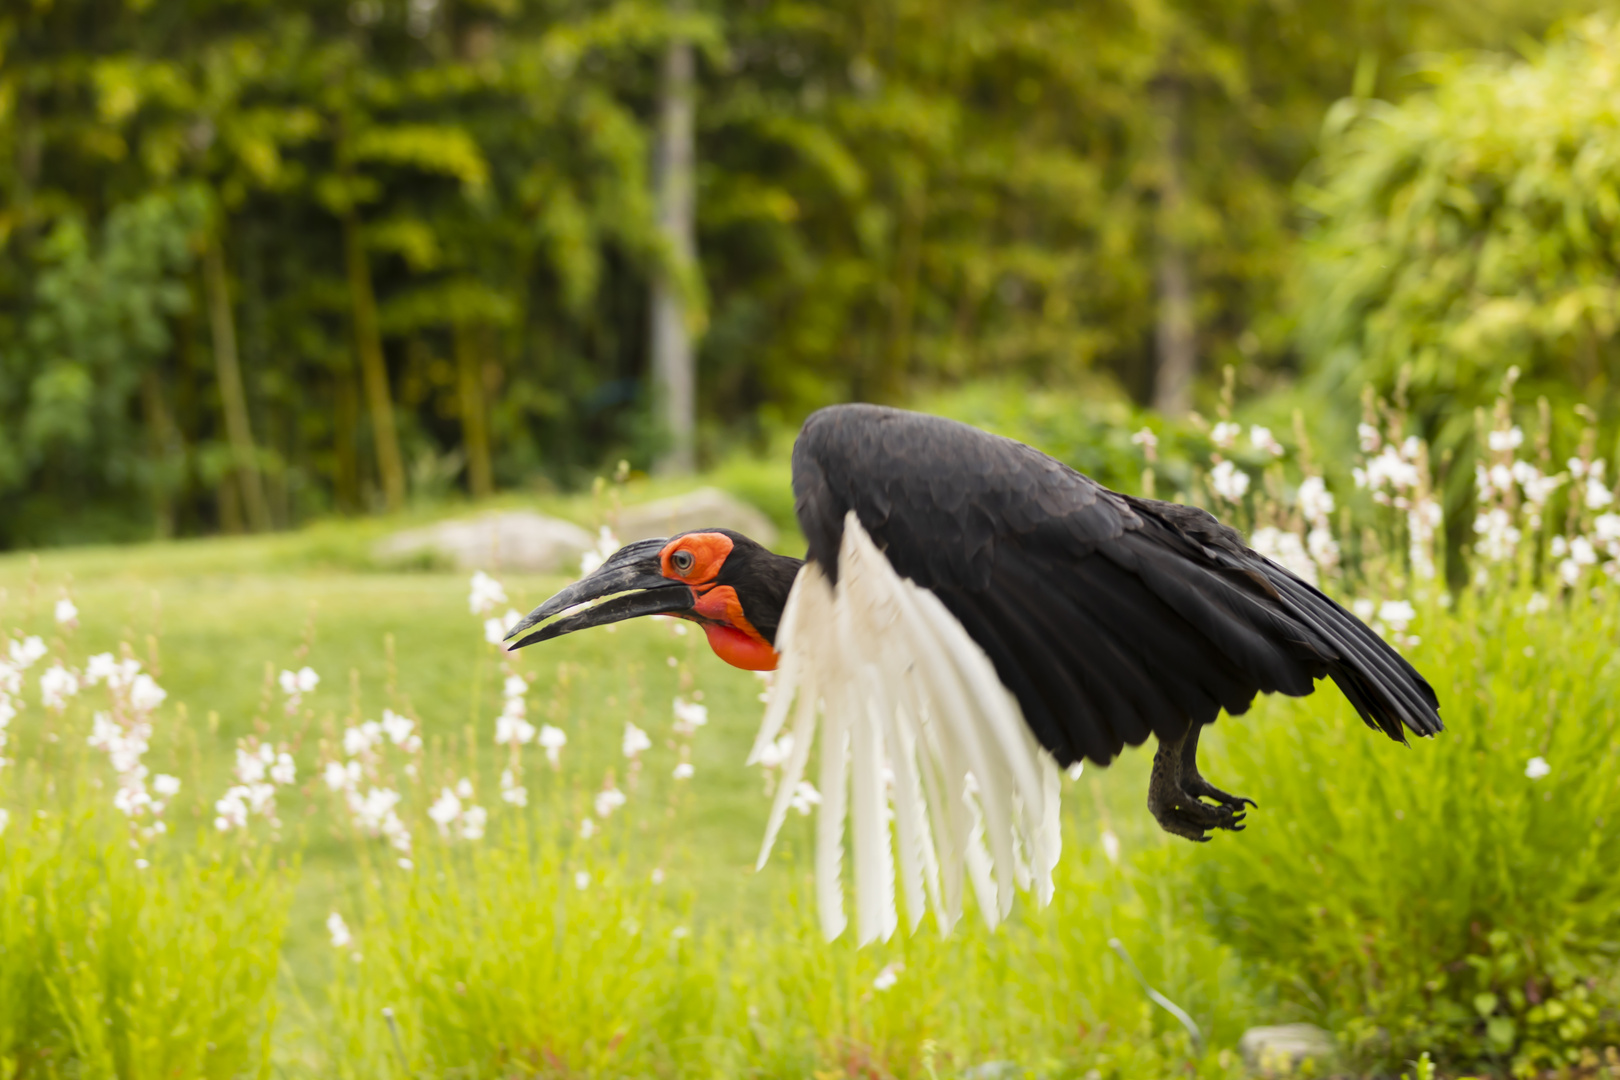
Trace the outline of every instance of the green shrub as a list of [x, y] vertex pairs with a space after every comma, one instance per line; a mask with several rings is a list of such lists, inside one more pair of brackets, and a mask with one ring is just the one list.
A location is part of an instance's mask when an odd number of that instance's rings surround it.
[[1449, 730], [1438, 739], [1405, 748], [1372, 735], [1338, 695], [1268, 702], [1255, 720], [1224, 721], [1224, 751], [1212, 770], [1268, 808], [1238, 842], [1192, 856], [1213, 925], [1291, 1005], [1339, 1032], [1362, 1063], [1392, 1068], [1427, 1048], [1454, 1067], [1511, 1067], [1517, 1076], [1576, 1062], [1582, 1049], [1620, 1039], [1620, 605], [1612, 590], [1571, 592], [1545, 608], [1527, 589], [1464, 595], [1453, 613], [1432, 602], [1417, 613], [1422, 640], [1409, 655], [1435, 686]]
[[1388, 395], [1404, 380], [1422, 413], [1426, 432], [1440, 447], [1457, 448], [1472, 433], [1472, 408], [1488, 404], [1509, 367], [1521, 368], [1532, 395], [1547, 395], [1568, 424], [1570, 407], [1582, 400], [1614, 420], [1617, 237], [1620, 233], [1620, 118], [1613, 97], [1620, 32], [1611, 14], [1575, 21], [1527, 60], [1490, 54], [1434, 59], [1422, 76], [1432, 87], [1395, 105], [1357, 98], [1343, 101], [1327, 115], [1321, 160], [1302, 188], [1306, 208], [1318, 220], [1307, 239], [1301, 284], [1300, 337], [1307, 359], [1332, 389], [1355, 391], [1368, 382]]

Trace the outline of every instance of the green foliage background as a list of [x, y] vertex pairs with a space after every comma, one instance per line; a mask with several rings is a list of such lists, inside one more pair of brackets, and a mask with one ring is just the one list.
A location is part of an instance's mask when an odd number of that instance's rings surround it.
[[[284, 526], [384, 502], [367, 345], [376, 344], [406, 471], [420, 497], [460, 487], [471, 411], [487, 429], [496, 487], [574, 487], [621, 455], [643, 468], [662, 445], [646, 404], [648, 276], [672, 264], [655, 227], [648, 165], [661, 51], [676, 36], [697, 48], [698, 267], [680, 281], [698, 311], [701, 449], [709, 461], [766, 445], [815, 406], [846, 398], [904, 401], [984, 374], [1030, 386], [1112, 385], [1140, 402], [1153, 382], [1157, 252], [1172, 241], [1188, 252], [1202, 369], [1237, 364], [1242, 392], [1273, 392], [1318, 365], [1334, 385], [1371, 376], [1386, 384], [1409, 359], [1432, 411], [1489, 396], [1504, 365], [1528, 347], [1539, 379], [1608, 386], [1608, 99], [1611, 32], [1595, 23], [1541, 54], [1531, 76], [1506, 57], [1431, 59], [1462, 50], [1525, 48], [1557, 18], [1593, 4], [1106, 0], [1102, 3], [728, 0], [674, 6], [642, 0], [35, 0], [0, 13], [0, 547]], [[233, 449], [220, 320], [230, 320], [254, 456]], [[1183, 191], [1173, 220], [1157, 212], [1173, 167]], [[239, 481], [244, 470], [263, 474], [263, 511]], [[1317, 222], [1301, 248], [1298, 191]]]

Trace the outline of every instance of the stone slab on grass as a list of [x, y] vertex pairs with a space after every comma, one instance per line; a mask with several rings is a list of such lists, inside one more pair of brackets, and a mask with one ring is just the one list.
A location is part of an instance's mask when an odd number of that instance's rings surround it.
[[727, 528], [744, 534], [766, 546], [772, 546], [777, 538], [777, 530], [768, 518], [755, 507], [717, 488], [704, 487], [685, 494], [622, 508], [614, 532], [622, 543], [655, 537], [665, 537], [688, 531], [707, 528]]
[[1327, 1076], [1337, 1055], [1337, 1046], [1332, 1034], [1311, 1024], [1297, 1023], [1293, 1024], [1250, 1028], [1240, 1037], [1239, 1048], [1247, 1067], [1257, 1076], [1268, 1078], [1294, 1077], [1306, 1071], [1308, 1061], [1310, 1076]]
[[581, 554], [595, 545], [591, 534], [573, 523], [527, 511], [501, 511], [466, 519], [451, 520], [398, 532], [380, 541], [373, 549], [374, 558], [385, 564], [398, 564], [421, 560], [448, 562], [459, 569], [503, 570], [535, 573], [576, 572]]

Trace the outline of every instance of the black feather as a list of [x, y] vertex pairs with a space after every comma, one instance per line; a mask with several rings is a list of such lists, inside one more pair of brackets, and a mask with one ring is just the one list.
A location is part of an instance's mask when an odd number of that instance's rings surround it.
[[1200, 509], [1119, 495], [1030, 447], [949, 420], [874, 406], [850, 405], [820, 410], [807, 421], [792, 454], [796, 507], [809, 555], [834, 582], [845, 517], [851, 510], [900, 574], [935, 593], [986, 653], [1038, 739], [1064, 764], [1080, 757], [1102, 763], [1153, 733], [1173, 738], [1225, 711], [1242, 713], [1260, 691], [1303, 696], [1323, 677], [1332, 678], [1368, 724], [1402, 741], [1407, 730], [1425, 736], [1442, 730], [1434, 691], [1403, 657], [1345, 609], [1291, 573], [1247, 548], [1238, 534]]

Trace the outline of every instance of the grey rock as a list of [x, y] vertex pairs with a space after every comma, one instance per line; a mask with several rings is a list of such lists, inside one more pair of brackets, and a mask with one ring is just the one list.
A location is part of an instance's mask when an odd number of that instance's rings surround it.
[[447, 562], [462, 570], [480, 569], [544, 573], [577, 571], [580, 554], [594, 546], [594, 538], [579, 525], [527, 511], [507, 511], [485, 514], [475, 518], [451, 520], [396, 533], [380, 541], [373, 549], [373, 557], [385, 565], [425, 561]]
[[1292, 1024], [1251, 1028], [1244, 1032], [1239, 1041], [1239, 1049], [1249, 1070], [1262, 1077], [1289, 1077], [1299, 1072], [1307, 1061], [1314, 1062], [1314, 1075], [1325, 1075], [1336, 1056], [1337, 1046], [1332, 1033], [1307, 1023]]
[[756, 508], [716, 488], [704, 487], [685, 494], [642, 504], [623, 507], [614, 526], [614, 533], [623, 544], [652, 537], [664, 537], [691, 530], [706, 528], [728, 528], [746, 535], [767, 546], [774, 545], [778, 533], [769, 519]]
[[962, 1075], [965, 1080], [1015, 1080], [1025, 1075], [1024, 1070], [1013, 1061], [993, 1061], [974, 1066], [965, 1070]]

